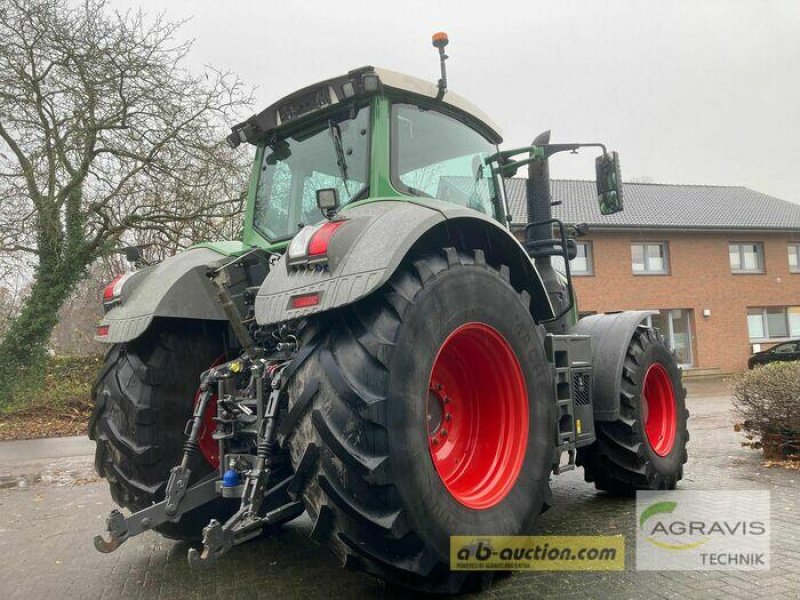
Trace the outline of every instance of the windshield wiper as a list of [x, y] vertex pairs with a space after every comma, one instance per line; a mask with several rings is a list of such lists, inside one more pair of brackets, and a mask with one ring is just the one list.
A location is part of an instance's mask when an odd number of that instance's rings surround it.
[[329, 129], [335, 148], [337, 162], [346, 192], [349, 198], [350, 195], [348, 183], [348, 170], [343, 147], [341, 129], [339, 124], [331, 120], [329, 123]]
[[270, 165], [274, 165], [279, 162], [287, 160], [292, 155], [289, 143], [285, 140], [281, 140], [269, 144], [272, 153], [267, 156], [265, 160], [266, 164]]

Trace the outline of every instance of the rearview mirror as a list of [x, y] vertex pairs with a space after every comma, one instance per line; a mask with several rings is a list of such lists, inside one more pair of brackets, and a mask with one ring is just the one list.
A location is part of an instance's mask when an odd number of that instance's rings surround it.
[[596, 162], [596, 178], [598, 198], [601, 215], [610, 215], [619, 212], [623, 210], [623, 192], [618, 153], [614, 151], [597, 157]]

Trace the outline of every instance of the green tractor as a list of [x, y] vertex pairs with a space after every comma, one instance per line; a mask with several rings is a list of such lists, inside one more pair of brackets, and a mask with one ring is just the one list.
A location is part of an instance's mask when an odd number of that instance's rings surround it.
[[[649, 312], [602, 314], [579, 319], [568, 266], [581, 230], [552, 218], [548, 158], [555, 153], [590, 146], [602, 151], [596, 162], [601, 213], [610, 214], [623, 208], [618, 158], [599, 144], [550, 144], [547, 132], [528, 147], [500, 151], [500, 130], [485, 113], [447, 89], [444, 34], [435, 35], [442, 73], [437, 84], [369, 66], [294, 92], [232, 129], [229, 145], [252, 144], [256, 148], [242, 241], [208, 242], [114, 280], [104, 292], [105, 315], [95, 336], [110, 347], [93, 392], [96, 405], [90, 424], [98, 473], [108, 480], [114, 501], [132, 513], [111, 512], [105, 535], [94, 538], [98, 551], [111, 552], [127, 539], [152, 528], [171, 538], [202, 542], [188, 551], [191, 565], [207, 567], [231, 548], [306, 513], [311, 518], [310, 537], [332, 549], [344, 565], [417, 590], [450, 594], [487, 585], [493, 574], [449, 569], [450, 535], [525, 535], [551, 503], [550, 477], [579, 465], [596, 488], [615, 493], [674, 489], [686, 462], [687, 416], [679, 367], [659, 333], [644, 324]], [[512, 234], [503, 180], [526, 165], [528, 223], [522, 243]], [[556, 257], [563, 258], [564, 274], [552, 266]]]

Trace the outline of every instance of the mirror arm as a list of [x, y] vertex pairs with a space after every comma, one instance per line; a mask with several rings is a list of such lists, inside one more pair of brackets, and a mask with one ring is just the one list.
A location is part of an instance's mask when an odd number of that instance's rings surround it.
[[596, 142], [590, 143], [555, 144], [548, 144], [540, 146], [540, 147], [544, 148], [545, 157], [548, 157], [559, 152], [566, 151], [573, 151], [579, 148], [592, 147], [596, 147], [601, 149], [603, 154], [607, 154], [607, 150], [604, 144]]
[[484, 160], [488, 163], [497, 161], [502, 162], [518, 154], [527, 153], [531, 155], [531, 158], [546, 158], [559, 152], [574, 150], [585, 147], [595, 147], [600, 148], [603, 154], [608, 154], [605, 144], [597, 142], [590, 142], [588, 143], [552, 144], [543, 144], [521, 147], [497, 152], [489, 156]]
[[528, 158], [515, 161], [499, 162], [498, 166], [493, 169], [493, 173], [505, 176], [509, 174], [513, 176], [519, 167], [529, 164], [536, 161], [542, 160], [542, 158], [538, 156]]
[[497, 161], [502, 163], [503, 162], [518, 154], [527, 153], [540, 158], [544, 157], [544, 151], [542, 150], [542, 146], [536, 145], [529, 146], [506, 150], [500, 151], [487, 157], [484, 161], [488, 163]]
[[[497, 162], [498, 166], [493, 171], [502, 175], [515, 172], [520, 167], [531, 163], [537, 160], [546, 159], [554, 154], [565, 151], [572, 151], [586, 147], [593, 147], [600, 148], [603, 154], [608, 154], [606, 146], [598, 142], [593, 142], [589, 143], [553, 144], [543, 144], [517, 148], [508, 150], [500, 151], [487, 157], [484, 162], [488, 163]], [[527, 158], [515, 161], [508, 160], [513, 156], [525, 153], [531, 155]]]

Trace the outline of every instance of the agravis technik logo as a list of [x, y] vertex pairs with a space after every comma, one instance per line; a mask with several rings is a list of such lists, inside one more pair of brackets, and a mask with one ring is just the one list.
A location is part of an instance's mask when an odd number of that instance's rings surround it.
[[768, 568], [769, 548], [769, 493], [764, 491], [694, 491], [640, 492], [637, 497], [637, 568], [644, 570], [685, 570], [726, 569], [747, 570]]

